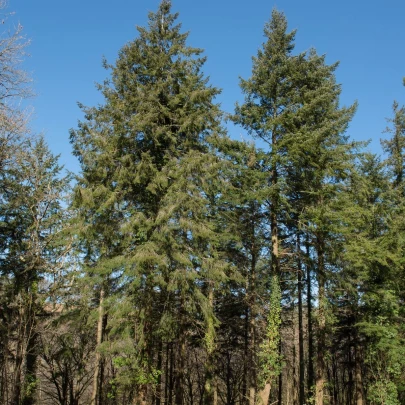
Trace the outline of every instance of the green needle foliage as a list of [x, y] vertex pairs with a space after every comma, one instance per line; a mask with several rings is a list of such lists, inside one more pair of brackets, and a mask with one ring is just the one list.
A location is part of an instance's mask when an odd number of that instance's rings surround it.
[[[184, 356], [187, 336], [203, 333], [208, 354], [213, 352], [216, 322], [210, 297], [222, 281], [226, 279], [225, 266], [218, 251], [219, 241], [213, 203], [221, 188], [220, 164], [210, 141], [222, 134], [220, 109], [213, 101], [219, 90], [209, 85], [201, 70], [205, 61], [201, 49], [189, 47], [186, 43], [188, 33], [181, 33], [181, 26], [176, 24], [177, 14], [172, 14], [170, 1], [162, 1], [157, 12], [149, 14], [149, 27], [138, 28], [139, 37], [122, 48], [115, 65], [104, 65], [111, 70], [111, 78], [99, 87], [105, 97], [105, 104], [95, 108], [83, 108], [87, 118], [71, 134], [71, 141], [82, 165], [82, 176], [76, 189], [76, 206], [82, 214], [81, 237], [84, 246], [98, 246], [93, 255], [94, 268], [87, 270], [100, 280], [119, 276], [120, 304], [113, 303], [117, 324], [111, 324], [121, 346], [121, 333], [128, 330], [128, 356], [133, 360], [114, 361], [117, 367], [127, 369], [132, 378], [125, 380], [128, 388], [133, 383], [139, 387], [155, 380], [156, 372], [153, 363], [153, 343], [156, 339], [175, 341], [181, 356]], [[184, 371], [179, 367], [177, 379], [177, 395], [181, 395]], [[102, 263], [104, 258], [111, 258], [123, 256], [122, 264]]]
[[0, 207], [1, 229], [0, 283], [2, 315], [2, 325], [0, 329], [0, 338], [3, 353], [8, 353], [16, 348], [19, 355], [13, 357], [7, 378], [1, 382], [6, 385], [8, 377], [13, 383], [12, 396], [14, 403], [34, 404], [37, 385], [37, 359], [40, 353], [38, 348], [41, 327], [40, 320], [44, 315], [46, 305], [56, 298], [55, 294], [65, 270], [64, 261], [67, 252], [70, 248], [70, 239], [66, 238], [67, 212], [61, 207], [69, 189], [69, 177], [62, 176], [57, 157], [53, 156], [42, 138], [34, 139], [20, 139], [20, 144], [15, 145], [13, 159], [4, 166], [0, 176], [0, 182], [2, 186], [2, 195]]
[[[264, 43], [253, 60], [251, 78], [239, 80], [244, 99], [230, 118], [260, 142], [260, 147], [228, 138], [222, 125], [224, 116], [215, 100], [221, 91], [211, 85], [203, 72], [205, 61], [202, 50], [190, 46], [169, 0], [162, 0], [156, 12], [150, 13], [147, 27], [138, 27], [137, 37], [122, 47], [114, 63], [103, 62], [110, 76], [97, 87], [104, 99], [100, 105], [81, 108], [85, 116], [70, 133], [71, 146], [82, 167], [70, 197], [70, 176], [63, 177], [57, 158], [51, 154], [42, 138], [26, 137], [25, 114], [11, 104], [0, 105], [0, 403], [7, 405], [31, 405], [42, 403], [105, 405], [251, 405], [266, 404], [405, 405], [405, 226], [404, 174], [405, 110], [395, 101], [388, 131], [390, 138], [382, 142], [386, 159], [361, 151], [362, 144], [349, 141], [346, 131], [357, 107], [340, 105], [341, 87], [334, 76], [339, 63], [329, 65], [315, 50], [294, 54], [295, 31], [288, 32], [287, 19], [275, 9], [264, 29]], [[0, 44], [6, 52], [0, 60], [0, 88], [0, 101], [27, 96], [27, 77], [17, 68], [25, 45], [18, 31]]]
[[387, 120], [392, 124], [392, 128], [387, 128], [385, 132], [392, 134], [392, 138], [387, 140], [382, 141], [383, 150], [388, 154], [387, 165], [392, 169], [392, 173], [394, 177], [394, 185], [397, 187], [402, 185], [404, 181], [403, 177], [404, 175], [404, 160], [405, 138], [405, 106], [399, 107], [399, 103], [395, 101], [392, 106], [394, 118]]
[[252, 78], [240, 82], [245, 98], [243, 105], [237, 105], [234, 120], [245, 128], [249, 133], [265, 142], [268, 147], [268, 182], [271, 186], [266, 200], [271, 231], [271, 261], [273, 274], [280, 275], [284, 268], [290, 269], [291, 264], [283, 256], [282, 252], [295, 250], [297, 232], [305, 231], [307, 240], [311, 242], [317, 280], [318, 296], [318, 313], [317, 404], [322, 404], [326, 372], [326, 368], [323, 358], [326, 342], [327, 315], [326, 284], [327, 278], [326, 269], [334, 253], [328, 251], [328, 239], [334, 235], [333, 223], [339, 223], [336, 200], [341, 184], [351, 170], [353, 159], [352, 148], [344, 134], [355, 111], [356, 105], [346, 108], [339, 107], [340, 86], [336, 84], [334, 73], [338, 64], [326, 65], [324, 56], [318, 56], [314, 50], [293, 56], [295, 30], [288, 34], [286, 16], [274, 9], [272, 16], [264, 31], [266, 42], [253, 60]]

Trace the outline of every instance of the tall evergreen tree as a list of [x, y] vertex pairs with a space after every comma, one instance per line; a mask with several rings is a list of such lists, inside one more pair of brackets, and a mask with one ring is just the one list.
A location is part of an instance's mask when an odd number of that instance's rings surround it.
[[[75, 153], [82, 165], [82, 175], [76, 190], [76, 205], [83, 217], [81, 237], [85, 245], [98, 246], [101, 239], [107, 242], [103, 251], [98, 248], [91, 274], [108, 279], [119, 275], [121, 295], [120, 301], [104, 298], [119, 321], [110, 325], [117, 334], [112, 347], [116, 352], [115, 363], [119, 370], [115, 381], [123, 389], [138, 388], [131, 396], [140, 403], [148, 402], [154, 385], [158, 396], [162, 395], [160, 387], [162, 362], [158, 351], [165, 345], [175, 345], [174, 381], [174, 402], [179, 405], [184, 403], [185, 356], [190, 337], [202, 334], [208, 356], [212, 355], [215, 344], [215, 320], [213, 305], [216, 288], [225, 277], [224, 264], [220, 259], [211, 196], [218, 194], [219, 166], [209, 139], [222, 133], [220, 109], [213, 101], [219, 91], [209, 85], [201, 70], [205, 61], [200, 50], [186, 45], [187, 36], [176, 23], [177, 14], [170, 14], [171, 2], [163, 0], [156, 13], [149, 14], [149, 28], [138, 28], [139, 37], [122, 48], [115, 65], [105, 65], [112, 70], [111, 79], [100, 87], [105, 99], [104, 105], [94, 108], [83, 108], [87, 117], [71, 135]], [[120, 353], [125, 340], [128, 344], [125, 359]], [[206, 383], [208, 396], [212, 385]], [[103, 256], [109, 259], [102, 265]]]
[[[230, 164], [226, 164], [228, 181], [232, 185], [223, 191], [221, 208], [225, 210], [223, 220], [223, 227], [227, 227], [232, 238], [228, 237], [224, 247], [227, 258], [237, 270], [238, 277], [230, 281], [229, 285], [224, 286], [224, 293], [226, 297], [219, 315], [222, 336], [230, 336], [233, 347], [224, 350], [227, 357], [233, 354], [241, 356], [243, 367], [243, 380], [241, 394], [241, 404], [256, 405], [256, 393], [258, 385], [258, 357], [260, 338], [263, 333], [261, 321], [265, 316], [264, 310], [269, 296], [268, 291], [267, 257], [268, 245], [268, 219], [264, 207], [264, 203], [269, 191], [269, 187], [267, 183], [267, 155], [261, 150], [256, 149], [254, 145], [227, 139], [220, 144], [223, 159]], [[230, 393], [231, 389], [227, 386], [228, 402], [232, 401]], [[223, 346], [229, 345], [229, 339], [222, 338], [224, 341]], [[230, 302], [234, 308], [230, 310]], [[232, 370], [236, 375], [238, 370]], [[236, 346], [238, 339], [241, 343]], [[228, 309], [228, 314], [224, 309]]]
[[[382, 145], [387, 157], [382, 168], [380, 163], [380, 173], [386, 168], [386, 173], [376, 176], [376, 170], [369, 170], [366, 177], [371, 183], [364, 215], [367, 219], [364, 228], [368, 230], [369, 237], [365, 240], [358, 239], [356, 243], [352, 243], [348, 253], [359, 244], [363, 254], [355, 256], [354, 264], [361, 267], [361, 283], [360, 316], [358, 320], [359, 339], [364, 340], [363, 356], [363, 367], [364, 385], [368, 401], [378, 404], [386, 403], [399, 404], [404, 400], [404, 390], [402, 382], [405, 370], [403, 359], [403, 345], [405, 334], [402, 326], [404, 314], [403, 309], [404, 292], [403, 261], [404, 246], [403, 239], [404, 232], [402, 219], [404, 214], [404, 180], [403, 175], [405, 112], [395, 101], [393, 107], [393, 118], [388, 120], [392, 124], [385, 132], [391, 134], [391, 138], [382, 141]], [[365, 166], [372, 169], [372, 165]]]
[[5, 237], [2, 242], [1, 271], [3, 296], [6, 300], [3, 315], [3, 323], [7, 331], [5, 353], [13, 353], [14, 364], [10, 365], [8, 372], [12, 377], [10, 398], [11, 403], [28, 405], [34, 403], [37, 384], [36, 374], [40, 327], [38, 319], [44, 314], [44, 302], [51, 297], [49, 289], [53, 289], [63, 266], [62, 260], [69, 245], [65, 239], [62, 243], [61, 236], [67, 219], [65, 210], [61, 207], [69, 187], [69, 177], [61, 177], [61, 169], [55, 157], [49, 151], [43, 139], [26, 140], [17, 151], [14, 165], [1, 173], [1, 182], [7, 184], [7, 191], [3, 193], [0, 214]]
[[[292, 55], [295, 32], [287, 33], [287, 21], [283, 14], [274, 10], [270, 21], [265, 27], [264, 31], [266, 42], [253, 60], [252, 77], [246, 81], [242, 79], [240, 84], [246, 100], [242, 106], [237, 105], [234, 120], [245, 128], [251, 134], [262, 139], [268, 145], [269, 151], [268, 174], [268, 181], [271, 186], [267, 200], [268, 212], [271, 234], [271, 275], [280, 278], [280, 234], [281, 226], [280, 221], [283, 208], [285, 202], [283, 198], [283, 170], [284, 138], [286, 131], [285, 120], [295, 107], [290, 101], [295, 98], [296, 91], [292, 77], [302, 56], [295, 60]], [[266, 390], [269, 394], [271, 381], [265, 381]], [[278, 357], [278, 352], [273, 354]], [[268, 399], [263, 399], [266, 404]]]
[[[306, 196], [307, 202], [305, 211], [309, 216], [300, 218], [300, 224], [306, 224], [311, 230], [312, 256], [316, 258], [316, 269], [318, 289], [318, 316], [316, 398], [316, 404], [322, 404], [326, 373], [324, 359], [326, 324], [326, 272], [328, 224], [328, 202], [333, 199], [335, 185], [345, 176], [350, 159], [350, 148], [343, 134], [355, 110], [355, 106], [348, 108], [339, 108], [340, 87], [335, 83], [334, 74], [337, 64], [329, 66], [325, 64], [324, 57], [320, 57], [313, 51], [295, 56], [292, 54], [295, 31], [287, 34], [287, 22], [283, 14], [273, 10], [272, 18], [265, 28], [266, 43], [253, 60], [252, 78], [241, 81], [241, 87], [246, 95], [244, 104], [236, 108], [235, 120], [255, 136], [260, 138], [268, 144], [270, 161], [268, 169], [270, 183], [272, 187], [268, 200], [270, 223], [272, 237], [271, 258], [273, 274], [280, 275], [282, 269], [280, 233], [287, 229], [286, 219], [293, 213], [288, 198], [291, 189], [291, 181], [300, 172], [300, 190], [294, 192]], [[281, 384], [279, 384], [279, 403], [281, 392]]]
[[[44, 289], [44, 283], [51, 284], [48, 278], [57, 274], [58, 262], [64, 249], [58, 237], [63, 226], [65, 212], [60, 207], [68, 187], [68, 179], [63, 177], [56, 157], [52, 156], [43, 139], [31, 136], [27, 111], [22, 108], [22, 100], [32, 96], [31, 79], [22, 67], [22, 63], [26, 55], [26, 48], [29, 43], [22, 33], [22, 26], [18, 24], [9, 30], [4, 30], [0, 35], [0, 236], [0, 402], [6, 404], [34, 404], [38, 382], [36, 373], [38, 350], [39, 318], [44, 312], [43, 302], [49, 294]], [[2, 0], [0, 4], [1, 11], [5, 8], [6, 2]], [[3, 25], [7, 20], [7, 14], [3, 14]]]
[[[371, 296], [377, 297], [378, 293], [372, 280], [374, 274], [387, 270], [385, 263], [388, 251], [387, 239], [383, 236], [386, 232], [387, 208], [385, 197], [389, 189], [389, 184], [387, 176], [379, 159], [370, 154], [359, 155], [357, 170], [352, 172], [348, 186], [342, 201], [344, 205], [344, 213], [340, 235], [341, 255], [343, 259], [340, 265], [342, 269], [332, 303], [339, 333], [335, 334], [333, 341], [332, 356], [347, 365], [347, 377], [343, 376], [337, 377], [343, 381], [342, 386], [348, 389], [335, 390], [334, 397], [339, 397], [339, 401], [352, 401], [359, 405], [363, 404], [367, 401], [365, 396], [367, 375], [365, 366], [365, 359], [369, 343], [364, 322], [371, 321], [367, 302]], [[334, 250], [339, 251], [339, 247], [337, 243]]]
[[[318, 319], [316, 366], [316, 385], [315, 398], [317, 404], [323, 404], [323, 395], [326, 378], [326, 368], [325, 359], [327, 324], [327, 281], [330, 277], [327, 268], [334, 269], [334, 253], [331, 241], [336, 239], [336, 227], [340, 220], [338, 197], [344, 181], [350, 173], [353, 167], [353, 160], [355, 156], [353, 152], [355, 144], [349, 142], [344, 134], [355, 109], [355, 105], [348, 108], [341, 108], [339, 104], [340, 86], [336, 84], [334, 74], [338, 64], [327, 66], [323, 57], [319, 57], [311, 50], [306, 63], [307, 75], [306, 85], [302, 82], [303, 88], [300, 98], [302, 107], [299, 112], [293, 132], [297, 134], [294, 142], [289, 145], [291, 162], [294, 169], [301, 173], [301, 194], [304, 198], [304, 206], [299, 221], [309, 233], [310, 243], [313, 247], [313, 261], [317, 278], [318, 300], [317, 321]], [[310, 283], [310, 273], [306, 280]]]

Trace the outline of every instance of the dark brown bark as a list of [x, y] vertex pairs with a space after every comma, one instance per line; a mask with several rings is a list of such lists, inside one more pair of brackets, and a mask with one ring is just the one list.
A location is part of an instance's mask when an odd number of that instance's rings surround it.
[[16, 347], [16, 353], [14, 365], [14, 370], [12, 391], [11, 400], [11, 405], [19, 405], [20, 403], [22, 388], [22, 368], [24, 356], [24, 339], [26, 331], [26, 325], [25, 308], [21, 308], [18, 314], [19, 330], [18, 328]]
[[[104, 394], [104, 389], [103, 391], [104, 383], [105, 363], [105, 359], [101, 357], [100, 362], [99, 378], [98, 397], [98, 402], [100, 405], [103, 404], [104, 400], [103, 396]], [[105, 333], [107, 325], [108, 319], [108, 315], [104, 313], [102, 324], [102, 342], [104, 339]]]
[[168, 404], [168, 405], [172, 405], [173, 403], [173, 397], [175, 382], [175, 378], [174, 367], [175, 359], [173, 343], [171, 343], [170, 346], [170, 368], [169, 370], [170, 372], [168, 380], [168, 395], [166, 400]]
[[305, 373], [304, 350], [304, 341], [303, 318], [302, 288], [303, 279], [302, 281], [302, 271], [301, 250], [301, 246], [300, 235], [297, 235], [297, 243], [298, 265], [298, 272], [297, 276], [298, 286], [298, 348], [299, 370], [299, 390], [298, 401], [299, 405], [303, 405], [305, 402]]
[[177, 343], [177, 348], [175, 368], [174, 400], [175, 405], [184, 405], [184, 390], [185, 386], [184, 382], [185, 366], [186, 344], [185, 328], [184, 323], [184, 306], [185, 298], [182, 296], [180, 296], [179, 311], [179, 327]]
[[176, 366], [175, 385], [174, 389], [175, 391], [174, 396], [175, 394], [175, 405], [184, 405], [184, 384], [185, 362], [185, 340], [184, 331], [180, 331], [180, 338], [178, 344], [178, 351], [176, 360]]
[[104, 304], [105, 290], [103, 285], [100, 291], [99, 301], [97, 329], [96, 346], [95, 363], [93, 381], [93, 385], [91, 399], [91, 405], [97, 405], [98, 393], [99, 387], [99, 383], [101, 364], [101, 355], [98, 349], [101, 344], [103, 340], [103, 332], [104, 310]]
[[165, 380], [164, 389], [164, 402], [166, 405], [169, 401], [168, 400], [168, 396], [170, 380], [171, 376], [169, 372], [169, 365], [170, 353], [171, 353], [170, 349], [170, 345], [167, 341], [166, 345], [165, 362], [165, 367], [164, 378], [165, 376], [164, 382]]
[[307, 293], [307, 311], [308, 333], [308, 374], [307, 385], [308, 397], [312, 394], [315, 379], [314, 376], [314, 345], [313, 328], [312, 305], [312, 291], [311, 276], [310, 253], [309, 240], [309, 236], [307, 233], [306, 240], [306, 271]]
[[348, 374], [347, 396], [346, 401], [347, 405], [352, 405], [353, 403], [354, 386], [353, 371], [353, 366], [354, 364], [352, 356], [352, 343], [350, 334], [348, 338], [349, 342], [349, 346], [347, 351], [348, 359], [347, 363], [349, 366], [347, 370]]
[[317, 268], [318, 288], [318, 325], [317, 348], [316, 362], [317, 366], [316, 375], [315, 405], [323, 405], [324, 401], [324, 391], [326, 376], [326, 365], [325, 361], [326, 345], [326, 292], [325, 288], [326, 280], [325, 270], [324, 243], [323, 236], [318, 233], [317, 238], [318, 270]]
[[[161, 403], [162, 391], [162, 377], [161, 373], [159, 373], [157, 379], [156, 389], [155, 396], [155, 401], [154, 401], [156, 405], [160, 405]], [[158, 371], [162, 371], [163, 356], [163, 343], [161, 339], [160, 338], [158, 346], [157, 363], [157, 369]]]
[[250, 317], [249, 310], [249, 306], [248, 304], [244, 312], [245, 313], [244, 328], [244, 362], [243, 371], [244, 369], [241, 394], [242, 400], [242, 405], [250, 405], [249, 399], [247, 393], [247, 389], [249, 377], [249, 372], [251, 365], [249, 358], [249, 346], [250, 342], [249, 335], [249, 321]]
[[362, 405], [365, 403], [364, 400], [364, 390], [363, 385], [362, 370], [361, 365], [362, 361], [361, 354], [361, 349], [359, 344], [356, 340], [355, 347], [355, 387], [356, 405]]
[[255, 246], [252, 246], [252, 256], [250, 273], [249, 288], [248, 303], [249, 301], [249, 342], [248, 346], [249, 362], [250, 365], [249, 370], [249, 405], [254, 405], [256, 400], [256, 378], [257, 380], [256, 371], [256, 263], [257, 259], [256, 257]]
[[[9, 399], [8, 397], [9, 393], [9, 365], [8, 360], [10, 356], [9, 352], [9, 348], [8, 337], [9, 332], [7, 329], [4, 334], [2, 343], [1, 352], [0, 356], [2, 357], [1, 367], [0, 394], [0, 403], [8, 403]], [[4, 324], [7, 324], [6, 317], [3, 317]]]
[[31, 405], [35, 404], [36, 386], [37, 356], [37, 352], [38, 334], [35, 330], [35, 316], [33, 313], [32, 318], [32, 324], [27, 344], [26, 355], [26, 369], [24, 379], [25, 380], [24, 387], [25, 387], [23, 396], [22, 405]]

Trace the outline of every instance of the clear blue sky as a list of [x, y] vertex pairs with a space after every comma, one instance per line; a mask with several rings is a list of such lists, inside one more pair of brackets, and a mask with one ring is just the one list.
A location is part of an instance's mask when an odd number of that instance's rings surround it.
[[[342, 103], [347, 105], [358, 99], [359, 108], [348, 134], [355, 140], [373, 139], [369, 150], [380, 152], [379, 141], [386, 126], [385, 118], [391, 116], [391, 106], [394, 99], [405, 104], [405, 89], [402, 85], [402, 78], [405, 74], [405, 31], [403, 23], [405, 15], [405, 2], [401, 0], [344, 0], [336, 1], [314, 0], [206, 0], [202, 1], [173, 0], [173, 10], [180, 13], [179, 20], [185, 30], [190, 31], [189, 44], [204, 49], [208, 60], [204, 72], [210, 76], [212, 84], [223, 89], [219, 101], [225, 111], [233, 112], [234, 103], [242, 98], [238, 85], [239, 77], [249, 78], [251, 70], [251, 59], [263, 42], [263, 27], [270, 16], [272, 8], [276, 7], [286, 14], [290, 29], [298, 29], [296, 40], [297, 53], [313, 46], [320, 54], [326, 54], [328, 63], [341, 62], [337, 72], [338, 81], [343, 85]], [[78, 171], [78, 164], [70, 152], [68, 129], [76, 126], [82, 115], [77, 105], [77, 101], [90, 106], [103, 102], [93, 83], [103, 81], [109, 74], [100, 66], [103, 54], [111, 63], [115, 60], [119, 49], [138, 34], [134, 26], [146, 24], [148, 11], [156, 11], [159, 0], [72, 0], [68, 1], [46, 0], [9, 0], [9, 10], [16, 12], [13, 21], [23, 24], [25, 35], [33, 40], [28, 52], [32, 55], [23, 65], [32, 75], [37, 96], [32, 102], [36, 112], [31, 126], [37, 132], [43, 132], [53, 152], [61, 155], [61, 161], [69, 170]], [[231, 127], [230, 136], [240, 138], [242, 130]]]

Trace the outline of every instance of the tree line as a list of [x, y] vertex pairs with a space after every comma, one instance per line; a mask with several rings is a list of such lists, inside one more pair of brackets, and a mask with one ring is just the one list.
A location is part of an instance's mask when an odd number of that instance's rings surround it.
[[[66, 175], [42, 137], [29, 132], [29, 119], [18, 101], [29, 94], [29, 80], [20, 65], [27, 43], [19, 30], [0, 38], [0, 403], [6, 405], [58, 404], [123, 405], [305, 405], [405, 405], [404, 257], [405, 241], [405, 109], [395, 101], [382, 146], [383, 157], [366, 151], [366, 144], [349, 139], [346, 132], [358, 105], [342, 106], [340, 102], [341, 85], [336, 82], [337, 63], [330, 65], [314, 49], [300, 53], [294, 52], [295, 31], [289, 31], [285, 14], [274, 9], [264, 29], [265, 41], [253, 60], [251, 77], [239, 81], [245, 99], [228, 114], [215, 101], [220, 92], [203, 73], [205, 59], [201, 49], [191, 47], [168, 0], [162, 0], [157, 11], [149, 14], [148, 27], [138, 27], [138, 36], [122, 48], [114, 65], [104, 62], [110, 78], [97, 86], [105, 101], [96, 107], [80, 106], [85, 116], [69, 134], [74, 154], [80, 162], [80, 173]], [[240, 126], [263, 146], [232, 139], [224, 127], [227, 120]]]

